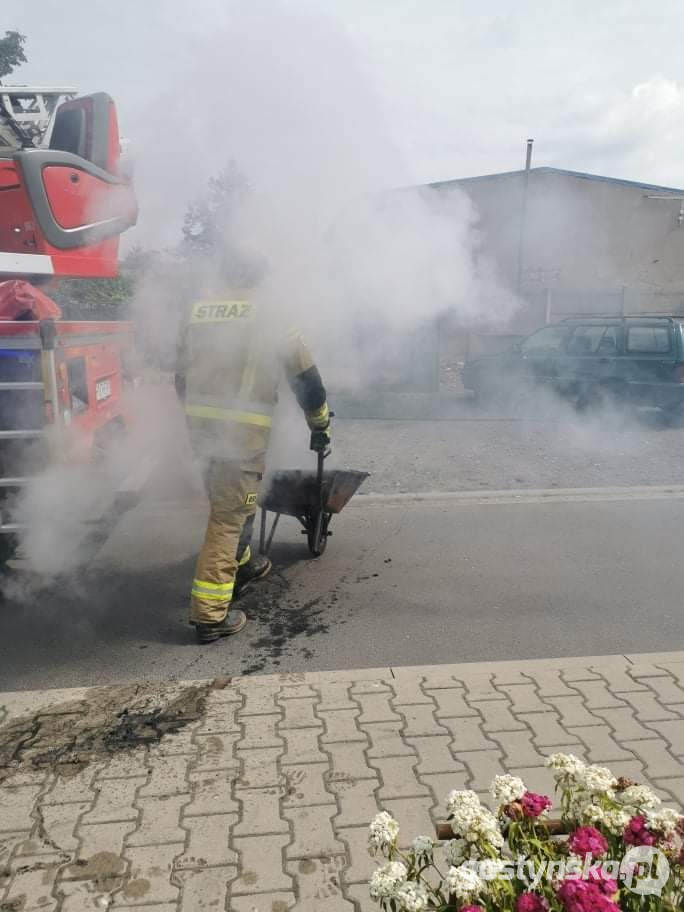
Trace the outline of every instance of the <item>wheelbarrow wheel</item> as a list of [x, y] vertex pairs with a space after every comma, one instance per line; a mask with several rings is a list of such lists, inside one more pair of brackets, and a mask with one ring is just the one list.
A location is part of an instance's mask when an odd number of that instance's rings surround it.
[[321, 556], [324, 552], [327, 544], [328, 532], [328, 527], [330, 516], [320, 511], [307, 531], [307, 540], [310, 553], [315, 557]]

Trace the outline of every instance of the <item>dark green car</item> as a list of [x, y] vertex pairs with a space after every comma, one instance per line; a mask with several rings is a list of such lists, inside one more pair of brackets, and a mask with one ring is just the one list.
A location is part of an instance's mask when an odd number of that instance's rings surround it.
[[545, 387], [574, 400], [580, 408], [608, 404], [628, 404], [659, 407], [669, 412], [678, 411], [684, 403], [684, 317], [640, 317], [575, 318], [542, 328], [518, 343], [509, 351], [468, 360], [462, 370], [463, 385], [479, 398], [497, 402], [529, 388]]

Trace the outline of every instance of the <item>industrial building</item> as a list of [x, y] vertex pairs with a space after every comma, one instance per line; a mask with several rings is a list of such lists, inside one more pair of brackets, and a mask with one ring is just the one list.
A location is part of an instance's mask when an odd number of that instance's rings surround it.
[[586, 313], [655, 312], [684, 313], [684, 190], [547, 167], [537, 167], [522, 170], [442, 182], [429, 185], [440, 193], [462, 192], [472, 201], [481, 252], [493, 260], [503, 285], [519, 294], [525, 302], [516, 319], [515, 329], [523, 332], [557, 316]]

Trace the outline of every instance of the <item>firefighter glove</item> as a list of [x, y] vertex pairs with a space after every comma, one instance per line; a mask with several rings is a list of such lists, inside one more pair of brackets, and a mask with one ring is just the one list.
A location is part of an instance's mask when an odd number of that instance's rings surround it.
[[329, 448], [331, 440], [331, 434], [330, 423], [327, 427], [320, 429], [313, 429], [311, 433], [310, 446], [310, 450], [317, 452], [324, 452]]

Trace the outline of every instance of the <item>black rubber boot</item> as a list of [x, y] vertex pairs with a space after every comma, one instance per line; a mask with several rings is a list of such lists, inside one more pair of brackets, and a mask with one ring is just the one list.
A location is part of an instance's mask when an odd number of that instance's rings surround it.
[[252, 555], [247, 563], [238, 569], [236, 576], [236, 596], [240, 594], [250, 584], [268, 575], [272, 568], [272, 563], [265, 555]]
[[244, 612], [238, 609], [233, 608], [228, 613], [225, 619], [215, 624], [195, 624], [197, 640], [199, 644], [205, 644], [213, 642], [221, 638], [233, 635], [241, 631], [247, 622], [247, 618]]

